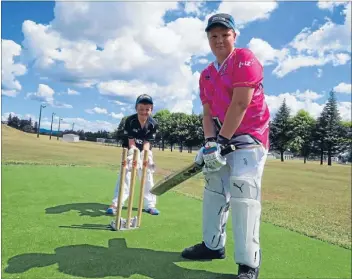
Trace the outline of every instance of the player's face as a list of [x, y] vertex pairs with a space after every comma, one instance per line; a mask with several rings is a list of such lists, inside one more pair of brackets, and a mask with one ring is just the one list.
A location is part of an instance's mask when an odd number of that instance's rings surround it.
[[225, 58], [233, 51], [234, 47], [235, 39], [236, 35], [234, 31], [231, 29], [224, 27], [220, 26], [216, 26], [209, 30], [208, 34], [207, 34], [210, 47], [214, 55], [218, 58]]
[[150, 104], [138, 104], [136, 109], [139, 117], [144, 120], [148, 118], [151, 115], [153, 106]]

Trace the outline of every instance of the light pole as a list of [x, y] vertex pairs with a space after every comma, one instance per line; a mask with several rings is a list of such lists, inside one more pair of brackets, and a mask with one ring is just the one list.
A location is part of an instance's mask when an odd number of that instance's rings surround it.
[[72, 126], [72, 132], [74, 129], [74, 124], [76, 123], [73, 123]]
[[57, 136], [57, 140], [59, 140], [60, 124], [60, 121], [64, 119], [60, 118], [59, 119], [58, 132]]
[[53, 122], [53, 118], [55, 114], [53, 111], [52, 115], [51, 126], [50, 135], [49, 139], [51, 140], [52, 134], [52, 128]]
[[42, 104], [40, 106], [39, 122], [37, 129], [37, 138], [39, 138], [40, 126], [41, 120], [41, 116], [42, 108], [44, 108], [47, 106]]

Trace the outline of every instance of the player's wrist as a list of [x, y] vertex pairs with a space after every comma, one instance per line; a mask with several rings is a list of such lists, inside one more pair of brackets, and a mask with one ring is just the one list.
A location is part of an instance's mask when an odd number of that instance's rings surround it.
[[225, 137], [220, 134], [217, 136], [216, 142], [219, 144], [224, 145], [228, 145], [230, 140], [230, 139]]
[[205, 144], [209, 143], [210, 142], [216, 142], [217, 140], [217, 138], [215, 137], [208, 137], [206, 138], [205, 139]]

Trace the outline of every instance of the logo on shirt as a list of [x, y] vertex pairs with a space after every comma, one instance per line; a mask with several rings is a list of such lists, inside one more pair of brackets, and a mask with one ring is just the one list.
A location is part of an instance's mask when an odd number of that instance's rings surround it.
[[138, 131], [138, 129], [132, 129], [134, 130], [132, 131], [137, 133]]
[[246, 67], [252, 66], [253, 62], [254, 64], [254, 59], [250, 59], [252, 60], [241, 62], [240, 63], [239, 61], [238, 68], [241, 68], [243, 66], [248, 66]]

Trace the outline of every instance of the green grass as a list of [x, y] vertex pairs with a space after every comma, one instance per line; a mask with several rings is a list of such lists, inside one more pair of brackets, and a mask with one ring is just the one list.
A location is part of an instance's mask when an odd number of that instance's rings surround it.
[[[226, 274], [235, 274], [231, 223], [227, 228], [227, 260], [210, 262], [191, 262], [180, 258], [180, 250], [199, 241], [201, 236], [201, 202], [204, 179], [199, 175], [158, 198], [158, 207], [162, 213], [159, 217], [143, 214], [142, 229], [122, 232], [108, 231], [107, 226], [112, 219], [104, 214], [106, 207], [111, 201], [122, 149], [84, 141], [70, 144], [46, 137], [27, 134], [2, 125], [2, 278], [152, 278], [156, 279], [179, 278], [232, 278]], [[263, 251], [263, 264], [260, 278], [351, 278], [351, 208], [351, 166], [334, 165], [330, 167], [313, 162], [303, 163], [299, 161], [268, 161], [263, 180], [263, 220], [261, 234], [261, 244]], [[193, 161], [195, 154], [153, 150], [158, 168], [155, 181]], [[136, 191], [135, 202], [139, 195]]]
[[[287, 161], [283, 163], [277, 160], [268, 160], [264, 173], [263, 184], [263, 215], [262, 220], [319, 239], [351, 249], [351, 166], [337, 165], [329, 166], [325, 165], [321, 166], [316, 162], [309, 162], [305, 164], [301, 161]], [[90, 142], [68, 143], [57, 141], [55, 137], [50, 141], [48, 136], [42, 136], [38, 139], [36, 135], [23, 133], [2, 124], [2, 162], [6, 164], [32, 164], [55, 165], [78, 165], [96, 167], [102, 167], [112, 170], [118, 170], [121, 156], [121, 148], [112, 147]], [[195, 155], [187, 153], [154, 150], [154, 155], [157, 166], [156, 181], [162, 177], [192, 162]], [[191, 179], [177, 187], [175, 191], [179, 193], [201, 199], [203, 188], [203, 177], [200, 173], [196, 178]]]
[[[228, 227], [227, 259], [208, 262], [196, 262], [183, 260], [180, 256], [181, 249], [200, 240], [201, 234], [201, 201], [172, 192], [166, 194], [157, 200], [162, 215], [156, 216], [142, 214], [142, 228], [130, 231], [118, 232], [107, 230], [106, 226], [113, 219], [103, 213], [111, 197], [116, 177], [116, 172], [107, 168], [89, 167], [21, 165], [4, 165], [2, 169], [2, 278], [45, 278], [49, 279], [64, 278], [149, 278], [158, 279], [177, 278], [212, 279], [217, 278], [230, 279], [236, 270], [233, 259], [233, 247], [231, 223]], [[349, 250], [307, 237], [297, 233], [263, 222], [261, 236], [263, 259], [261, 278], [350, 278], [351, 254]], [[138, 190], [134, 199], [137, 201]]]

